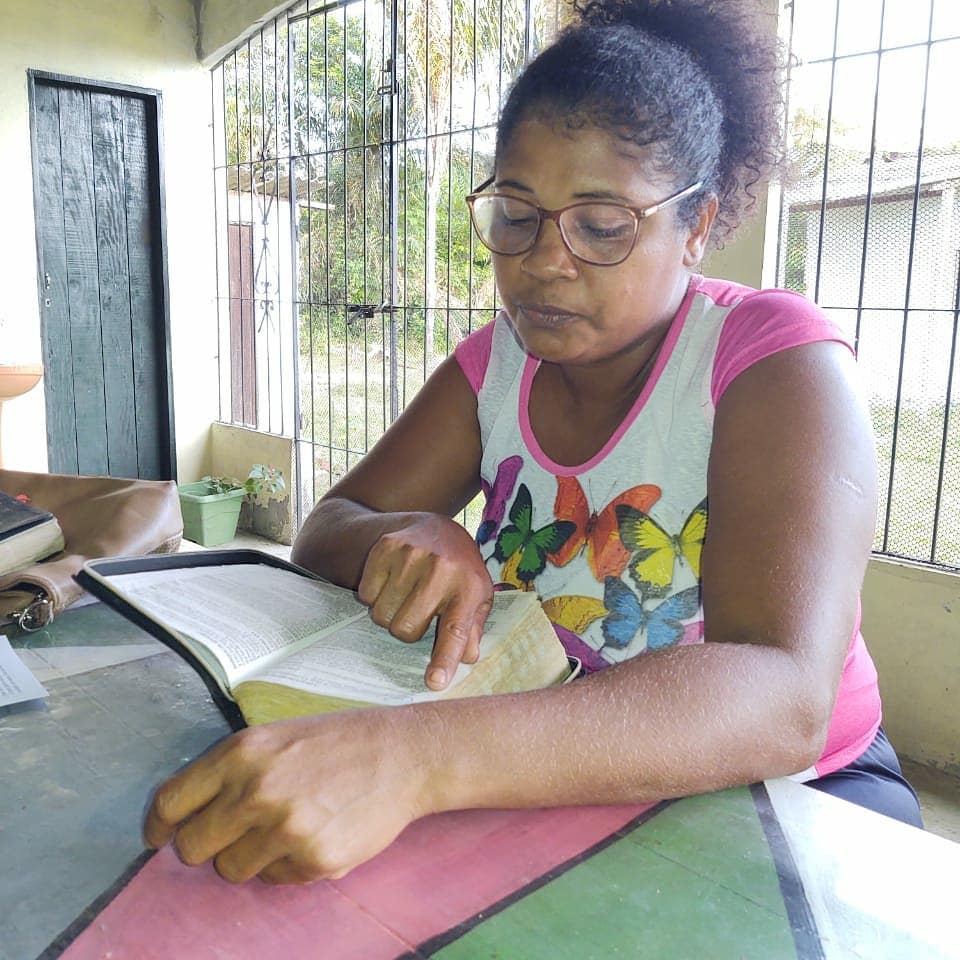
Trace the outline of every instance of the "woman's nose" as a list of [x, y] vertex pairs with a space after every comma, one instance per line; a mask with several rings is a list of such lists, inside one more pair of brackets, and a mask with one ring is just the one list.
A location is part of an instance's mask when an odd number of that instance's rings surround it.
[[535, 244], [521, 259], [521, 267], [525, 272], [542, 279], [566, 278], [575, 279], [579, 273], [578, 262], [565, 245], [558, 224], [551, 220], [545, 220]]

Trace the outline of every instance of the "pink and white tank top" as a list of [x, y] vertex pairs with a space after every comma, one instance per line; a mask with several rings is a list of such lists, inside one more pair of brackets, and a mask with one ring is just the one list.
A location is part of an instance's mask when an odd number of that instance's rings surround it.
[[[669, 645], [703, 641], [703, 615], [699, 599], [700, 547], [708, 520], [707, 471], [715, 407], [727, 386], [751, 364], [788, 347], [824, 340], [847, 341], [817, 306], [792, 291], [760, 290], [694, 275], [645, 386], [621, 424], [595, 456], [577, 467], [554, 463], [539, 446], [528, 416], [530, 392], [539, 361], [521, 348], [505, 313], [461, 342], [455, 350], [458, 362], [476, 392], [483, 451], [481, 473], [486, 502], [476, 539], [494, 582], [537, 591], [565, 647], [591, 671]], [[859, 615], [846, 659], [823, 756], [803, 777], [823, 776], [852, 762], [871, 744], [881, 720], [876, 671], [859, 632]]]

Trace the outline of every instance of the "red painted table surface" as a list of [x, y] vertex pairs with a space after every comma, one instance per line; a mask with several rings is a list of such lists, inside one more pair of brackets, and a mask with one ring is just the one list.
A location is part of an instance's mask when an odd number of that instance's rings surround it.
[[330, 960], [395, 958], [454, 928], [614, 834], [650, 807], [565, 808], [523, 811], [470, 811], [432, 816], [411, 825], [388, 849], [341, 880], [296, 887], [272, 887], [256, 880], [240, 885], [226, 884], [210, 867], [183, 867], [169, 847], [155, 854], [63, 954], [71, 960], [108, 956], [112, 958], [285, 957], [321, 956]]

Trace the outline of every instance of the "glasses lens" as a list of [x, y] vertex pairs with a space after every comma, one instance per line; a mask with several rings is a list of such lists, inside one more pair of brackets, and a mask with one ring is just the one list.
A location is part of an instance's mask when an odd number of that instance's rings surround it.
[[475, 226], [482, 242], [494, 252], [507, 255], [523, 252], [532, 246], [539, 230], [540, 219], [538, 209], [528, 202], [515, 198], [494, 195], [476, 198], [473, 203], [473, 215]]
[[598, 203], [577, 205], [565, 211], [560, 218], [560, 226], [568, 245], [575, 256], [598, 264], [615, 263], [625, 258], [632, 248], [637, 228], [637, 221], [630, 210], [615, 204]]

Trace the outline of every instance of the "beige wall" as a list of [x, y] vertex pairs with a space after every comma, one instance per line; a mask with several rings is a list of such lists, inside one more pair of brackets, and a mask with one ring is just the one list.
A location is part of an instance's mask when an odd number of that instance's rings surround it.
[[297, 0], [221, 0], [197, 0], [200, 38], [197, 51], [204, 64], [211, 66], [224, 57], [240, 39], [249, 36]]
[[[103, 0], [82, 4], [72, 0], [4, 0], [0, 48], [0, 151], [4, 192], [4, 221], [0, 236], [0, 271], [4, 291], [0, 303], [0, 363], [40, 360], [39, 312], [27, 79], [28, 68], [101, 81], [157, 89], [162, 92], [168, 267], [178, 469], [182, 479], [191, 479], [206, 471], [210, 422], [217, 418], [216, 339], [213, 196], [209, 72], [197, 61], [196, 12], [192, 0]], [[46, 470], [46, 435], [42, 387], [4, 406], [2, 454], [8, 468]]]
[[292, 438], [265, 433], [229, 424], [215, 423], [212, 428], [212, 444], [211, 473], [245, 479], [255, 464], [263, 464], [281, 471], [285, 485], [284, 491], [276, 494], [262, 493], [253, 504], [244, 504], [240, 520], [240, 527], [282, 543], [291, 544], [294, 533], [293, 498], [295, 470], [295, 452]]
[[874, 559], [869, 566], [863, 589], [863, 633], [878, 669], [884, 712], [884, 726], [894, 746], [903, 755], [960, 776], [960, 575], [938, 571], [918, 565]]
[[728, 244], [704, 258], [703, 272], [705, 276], [717, 277], [759, 288], [764, 285], [765, 279], [763, 272], [765, 242], [769, 233], [775, 236], [776, 230], [775, 225], [768, 232], [767, 215], [767, 195], [765, 189], [759, 193], [757, 208], [749, 220], [745, 221]]

